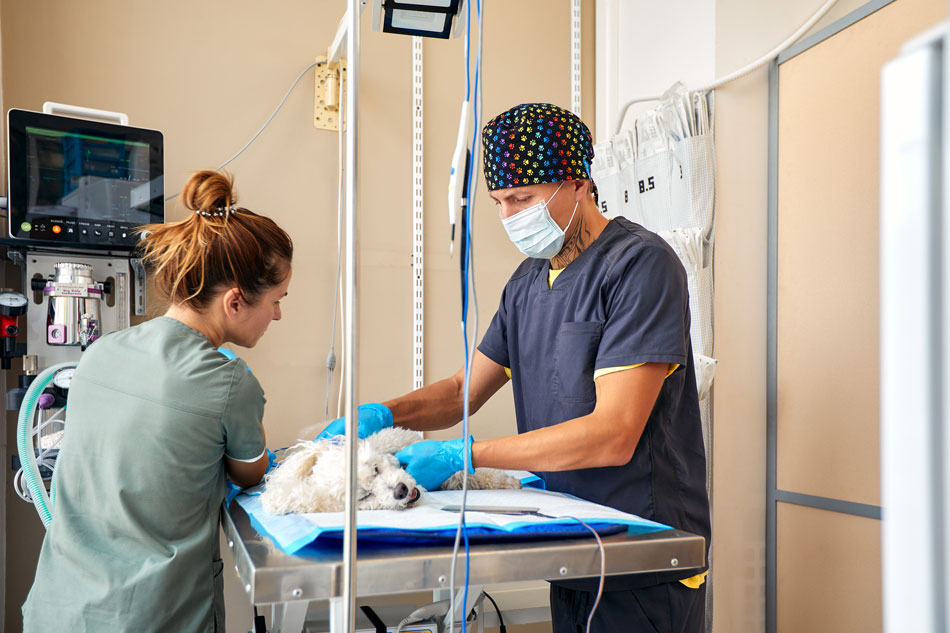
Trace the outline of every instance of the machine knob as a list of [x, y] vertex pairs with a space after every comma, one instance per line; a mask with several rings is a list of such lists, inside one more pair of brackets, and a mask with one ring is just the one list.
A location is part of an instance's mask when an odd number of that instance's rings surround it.
[[43, 278], [32, 278], [31, 281], [31, 289], [35, 291], [42, 291], [46, 288], [47, 280]]
[[5, 327], [5, 332], [7, 336], [11, 337], [15, 337], [18, 333], [18, 329], [17, 325], [10, 324]]
[[53, 395], [46, 393], [42, 393], [39, 397], [37, 403], [38, 408], [42, 410], [46, 410], [52, 407], [55, 403], [55, 399]]

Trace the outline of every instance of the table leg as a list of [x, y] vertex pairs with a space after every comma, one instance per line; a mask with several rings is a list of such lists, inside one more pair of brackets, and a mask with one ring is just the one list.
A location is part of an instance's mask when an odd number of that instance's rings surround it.
[[310, 601], [294, 601], [278, 604], [273, 610], [273, 620], [271, 626], [271, 633], [303, 633], [307, 610]]

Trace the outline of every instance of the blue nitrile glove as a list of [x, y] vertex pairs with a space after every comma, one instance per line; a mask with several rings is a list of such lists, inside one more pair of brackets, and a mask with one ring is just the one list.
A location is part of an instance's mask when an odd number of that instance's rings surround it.
[[[359, 423], [358, 438], [363, 439], [381, 430], [393, 427], [393, 416], [391, 411], [383, 405], [378, 403], [370, 403], [358, 406], [358, 419]], [[346, 431], [345, 418], [341, 417], [329, 423], [314, 440], [326, 439], [340, 435], [345, 435]]]
[[451, 476], [464, 468], [466, 450], [468, 454], [469, 473], [474, 473], [471, 455], [472, 436], [470, 436], [467, 446], [463, 438], [444, 441], [433, 440], [417, 442], [396, 453], [396, 457], [418, 484], [427, 490], [436, 490]]

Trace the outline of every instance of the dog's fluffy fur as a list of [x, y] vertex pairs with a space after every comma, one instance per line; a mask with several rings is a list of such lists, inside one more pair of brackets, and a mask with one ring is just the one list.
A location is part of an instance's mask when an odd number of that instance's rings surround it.
[[[261, 498], [263, 510], [273, 514], [342, 511], [344, 506], [345, 489], [345, 444], [342, 438], [314, 441], [301, 441], [284, 455], [279, 466], [265, 477], [266, 486]], [[395, 510], [408, 508], [421, 497], [421, 488], [401, 466], [393, 454], [405, 447], [421, 439], [416, 432], [400, 428], [386, 429], [360, 441], [358, 452], [358, 495], [357, 510]], [[521, 487], [520, 482], [503, 471], [485, 468], [480, 468], [468, 477], [468, 489], [508, 489]], [[445, 490], [461, 489], [462, 473], [458, 472], [451, 477], [440, 487]]]

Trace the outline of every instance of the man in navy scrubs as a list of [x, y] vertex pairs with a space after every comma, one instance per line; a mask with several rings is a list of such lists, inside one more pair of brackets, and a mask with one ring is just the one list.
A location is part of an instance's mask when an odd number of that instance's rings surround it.
[[[527, 256], [508, 281], [497, 311], [473, 359], [470, 389], [473, 412], [511, 379], [519, 434], [467, 444], [461, 440], [419, 442], [397, 455], [421, 485], [432, 490], [462, 467], [468, 445], [473, 466], [531, 470], [543, 478], [548, 490], [561, 491], [704, 536], [709, 543], [710, 525], [705, 479], [706, 465], [689, 332], [690, 324], [686, 274], [675, 253], [660, 237], [621, 217], [608, 221], [599, 211], [588, 167], [594, 151], [588, 127], [569, 111], [549, 104], [522, 104], [495, 117], [483, 128], [485, 179], [504, 226], [513, 243]], [[608, 577], [590, 631], [615, 632], [701, 632], [704, 628], [705, 572], [687, 571]], [[461, 420], [464, 371], [381, 405], [366, 405], [359, 411], [361, 437], [392, 424], [419, 430], [446, 429]], [[583, 631], [596, 597], [598, 578], [551, 583], [552, 622], [555, 633]]]

